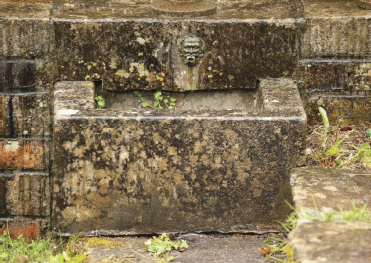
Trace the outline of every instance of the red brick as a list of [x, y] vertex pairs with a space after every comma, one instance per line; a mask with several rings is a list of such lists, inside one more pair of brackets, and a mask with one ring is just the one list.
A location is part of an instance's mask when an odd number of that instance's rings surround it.
[[4, 231], [7, 230], [11, 238], [16, 239], [19, 235], [23, 235], [24, 238], [29, 241], [34, 240], [41, 236], [43, 232], [47, 229], [48, 224], [47, 220], [36, 219], [20, 218], [10, 218], [8, 219], [2, 219], [0, 222], [0, 234], [3, 234]]

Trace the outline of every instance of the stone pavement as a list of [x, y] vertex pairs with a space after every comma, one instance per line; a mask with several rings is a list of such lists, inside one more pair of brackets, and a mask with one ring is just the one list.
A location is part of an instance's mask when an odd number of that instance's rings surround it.
[[[368, 204], [367, 212], [371, 212], [371, 173], [366, 171], [341, 169], [333, 169], [310, 167], [302, 167], [294, 170], [291, 175], [291, 182], [293, 197], [296, 209], [300, 212], [306, 211], [313, 215], [327, 214], [339, 211], [340, 208], [345, 211], [353, 211], [353, 203], [357, 208], [361, 208], [366, 204]], [[371, 221], [366, 222], [337, 220], [329, 221], [316, 221], [305, 219], [300, 219], [296, 227], [289, 235], [289, 241], [295, 252], [295, 259], [303, 263], [315, 263], [319, 262], [334, 263], [371, 263]]]
[[[200, 262], [221, 263], [263, 263], [263, 258], [258, 249], [263, 246], [265, 235], [213, 235], [193, 234], [181, 235], [181, 238], [188, 241], [189, 249], [183, 252], [174, 251], [167, 254], [169, 256], [177, 256], [176, 260], [171, 262], [180, 263], [196, 263]], [[145, 251], [145, 247], [144, 243], [150, 237], [118, 237], [116, 238], [102, 238], [109, 242], [104, 246], [100, 245], [96, 246], [90, 244], [87, 251], [89, 258], [88, 263], [107, 262], [132, 262], [153, 263], [155, 258]], [[110, 241], [120, 245], [112, 245]]]

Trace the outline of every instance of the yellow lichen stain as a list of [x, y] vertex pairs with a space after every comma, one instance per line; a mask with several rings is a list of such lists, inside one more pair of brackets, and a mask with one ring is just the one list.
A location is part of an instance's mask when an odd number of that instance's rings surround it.
[[83, 238], [79, 239], [79, 240], [87, 242], [85, 247], [86, 249], [89, 247], [104, 247], [114, 249], [112, 248], [122, 247], [124, 244], [124, 242], [117, 241], [114, 239], [98, 237], [93, 237], [91, 238]]
[[92, 64], [94, 67], [97, 66], [97, 63], [93, 62]]
[[111, 61], [109, 65], [111, 69], [116, 69], [117, 68], [117, 64], [116, 63], [115, 58], [111, 58]]
[[121, 77], [128, 78], [129, 77], [129, 73], [124, 70], [120, 69], [121, 70], [118, 70], [115, 74]]
[[177, 155], [177, 151], [175, 147], [171, 146], [166, 150], [168, 150], [168, 154], [171, 156]]
[[92, 65], [88, 65], [87, 67], [90, 72], [91, 66]]
[[143, 56], [143, 52], [139, 52], [138, 55], [139, 56]]
[[141, 37], [139, 37], [138, 36], [137, 41], [139, 44], [144, 45], [146, 41], [146, 40]]
[[89, 80], [90, 79], [90, 75], [87, 75], [85, 78], [85, 80]]
[[154, 142], [157, 144], [160, 142], [161, 142], [162, 138], [158, 133], [154, 133], [152, 137]]

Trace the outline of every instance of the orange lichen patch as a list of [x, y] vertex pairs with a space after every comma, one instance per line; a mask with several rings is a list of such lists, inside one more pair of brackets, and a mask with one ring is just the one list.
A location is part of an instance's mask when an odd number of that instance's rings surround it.
[[19, 140], [21, 141], [0, 141], [0, 169], [18, 169], [22, 168], [37, 169], [41, 169], [45, 168], [45, 147], [42, 142], [36, 141], [28, 141], [30, 142]]
[[40, 222], [36, 221], [32, 221], [26, 220], [25, 221], [21, 220], [22, 221], [19, 221], [4, 223], [2, 227], [0, 229], [1, 236], [6, 229], [12, 239], [17, 239], [19, 235], [22, 235], [27, 241], [36, 240], [40, 235]]

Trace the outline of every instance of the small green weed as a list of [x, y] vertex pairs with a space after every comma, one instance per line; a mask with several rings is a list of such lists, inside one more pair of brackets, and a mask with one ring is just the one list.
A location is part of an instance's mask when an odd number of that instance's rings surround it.
[[105, 106], [105, 101], [103, 97], [101, 96], [102, 92], [102, 85], [101, 83], [97, 85], [96, 84], [95, 92], [96, 96], [95, 97], [95, 103], [97, 108], [100, 109], [104, 108]]
[[[323, 221], [333, 221], [337, 220], [356, 221], [360, 221], [371, 222], [371, 214], [367, 210], [368, 204], [366, 204], [361, 207], [357, 207], [353, 201], [353, 210], [346, 211], [339, 207], [338, 210], [332, 213], [320, 214], [319, 213], [313, 214], [306, 210], [300, 212], [296, 210], [291, 214], [285, 222], [281, 223], [286, 232], [286, 236], [279, 238], [272, 237], [268, 238], [264, 241], [265, 246], [259, 250], [266, 256], [266, 260], [276, 260], [277, 263], [295, 263], [294, 258], [293, 250], [289, 245], [287, 238], [286, 239], [287, 234], [295, 228], [299, 219], [303, 219]], [[289, 204], [288, 204], [291, 208], [293, 207]]]
[[176, 257], [172, 256], [164, 257], [164, 255], [172, 250], [178, 250], [182, 251], [183, 250], [188, 249], [188, 245], [186, 241], [184, 240], [177, 241], [176, 243], [170, 240], [170, 237], [165, 233], [158, 237], [158, 238], [154, 236], [153, 238], [146, 241], [145, 244], [147, 247], [147, 251], [151, 253], [156, 258], [156, 262], [163, 263], [172, 261], [176, 259]]
[[58, 243], [54, 242], [52, 238], [44, 239], [39, 238], [35, 241], [27, 242], [25, 238], [20, 234], [17, 239], [11, 239], [6, 229], [1, 236], [0, 234], [0, 263], [47, 263], [45, 262], [54, 263], [77, 263], [81, 262], [86, 258], [86, 254], [78, 255], [71, 255], [68, 251], [63, 251], [64, 244], [62, 240]]
[[165, 106], [169, 109], [174, 109], [176, 106], [176, 99], [171, 97], [169, 97], [165, 98], [162, 92], [162, 91], [157, 90], [154, 94], [154, 99], [153, 106], [148, 103], [142, 94], [138, 91], [134, 91], [133, 94], [138, 97], [139, 97], [143, 108], [149, 107], [155, 109], [163, 109], [164, 105]]
[[[340, 168], [353, 167], [357, 165], [367, 169], [371, 169], [371, 152], [370, 145], [367, 133], [368, 129], [365, 130], [363, 137], [350, 138], [349, 135], [353, 132], [351, 127], [342, 127], [343, 119], [339, 118], [336, 126], [330, 126], [326, 111], [323, 108], [319, 107], [319, 114], [321, 115], [323, 122], [323, 127], [317, 128], [315, 129], [310, 137], [313, 143], [309, 142], [308, 145], [310, 151], [307, 159], [312, 159], [314, 163], [323, 167], [335, 167]], [[342, 134], [342, 129], [345, 129]]]
[[371, 128], [370, 128], [366, 130], [366, 135], [369, 137], [371, 137]]
[[96, 103], [96, 107], [99, 109], [101, 109], [105, 107], [105, 101], [103, 97], [101, 96], [96, 96], [95, 99]]

